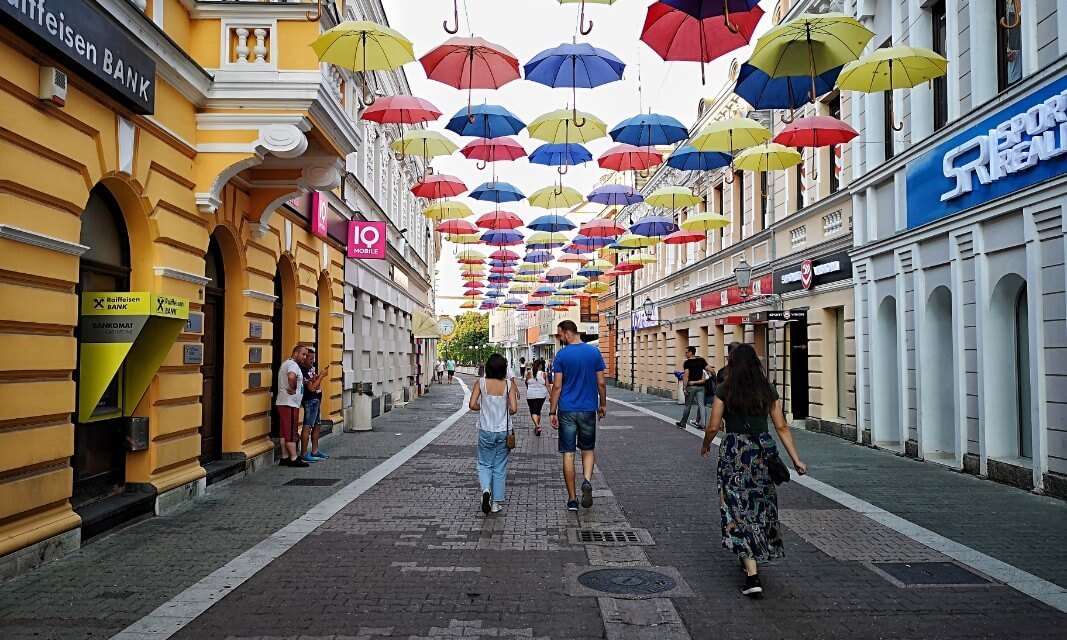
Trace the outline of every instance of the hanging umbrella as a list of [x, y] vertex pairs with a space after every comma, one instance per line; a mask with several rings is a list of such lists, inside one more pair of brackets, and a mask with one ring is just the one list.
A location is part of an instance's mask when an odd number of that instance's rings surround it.
[[520, 119], [503, 106], [482, 104], [459, 110], [448, 122], [445, 128], [463, 137], [494, 138], [518, 134], [526, 125]]
[[493, 259], [488, 261], [489, 267], [510, 267], [514, 266], [518, 264], [518, 259], [510, 260], [499, 260]]
[[560, 215], [553, 214], [549, 214], [538, 217], [530, 223], [526, 225], [530, 230], [551, 232], [568, 231], [575, 229], [576, 225], [565, 217]]
[[645, 198], [645, 203], [653, 207], [661, 207], [673, 210], [696, 205], [702, 203], [703, 199], [693, 194], [691, 190], [685, 187], [677, 186], [670, 186], [661, 188], [656, 190]]
[[621, 80], [626, 64], [609, 52], [584, 43], [580, 44], [565, 44], [540, 52], [524, 65], [525, 79], [551, 87], [571, 87], [573, 94], [572, 106], [574, 123], [580, 128], [587, 123], [583, 120], [579, 120], [577, 113], [577, 88], [593, 88], [612, 82]]
[[575, 244], [572, 242], [563, 246], [560, 250], [562, 253], [569, 254], [569, 256], [579, 255], [590, 251], [590, 247], [582, 247]]
[[748, 44], [757, 25], [764, 13], [760, 7], [756, 6], [747, 11], [732, 13], [729, 20], [724, 23], [712, 17], [700, 19], [660, 1], [649, 6], [640, 38], [665, 61], [688, 61], [701, 63], [701, 81], [705, 83], [705, 64], [725, 54]]
[[583, 224], [578, 232], [583, 236], [591, 238], [600, 237], [614, 238], [625, 233], [626, 229], [620, 225], [614, 219], [608, 218], [598, 218]]
[[539, 287], [535, 290], [533, 295], [538, 296], [549, 296], [553, 295], [557, 292], [557, 288], [553, 286], [549, 285], [544, 285]]
[[485, 162], [506, 161], [512, 161], [526, 156], [526, 152], [520, 143], [509, 137], [500, 137], [492, 139], [479, 138], [470, 142], [459, 151], [468, 159], [483, 161], [479, 169], [485, 169]]
[[633, 273], [645, 267], [641, 264], [627, 261], [623, 261], [616, 264], [614, 270], [625, 275]]
[[478, 305], [474, 300], [469, 300], [460, 304], [459, 308], [464, 309], [473, 309], [478, 307]]
[[413, 46], [409, 40], [393, 29], [369, 21], [344, 21], [318, 36], [310, 45], [320, 62], [330, 64], [361, 73], [362, 81], [361, 101], [365, 105], [372, 105], [376, 98], [369, 90], [367, 79], [374, 70], [393, 71], [406, 63], [414, 61]]
[[[739, 70], [734, 92], [755, 109], [789, 109], [791, 114], [786, 121], [792, 122], [792, 112], [797, 108], [814, 101], [810, 96], [810, 79], [807, 74], [794, 76], [771, 77], [768, 73], [746, 62], [742, 64]], [[832, 90], [836, 82], [842, 67], [836, 67], [816, 77], [816, 95], [822, 95]]]
[[802, 160], [801, 154], [794, 149], [774, 142], [770, 142], [745, 149], [735, 157], [734, 166], [740, 169], [758, 172], [781, 170], [800, 164]]
[[856, 19], [841, 13], [828, 12], [821, 14], [802, 14], [789, 22], [778, 25], [759, 38], [748, 62], [774, 78], [789, 76], [807, 75], [810, 79], [811, 86], [808, 98], [813, 101], [819, 95], [816, 80], [817, 76], [855, 60], [859, 57], [874, 34]]
[[609, 292], [610, 290], [610, 286], [604, 282], [594, 281], [586, 285], [584, 291], [589, 294], [597, 295]]
[[561, 233], [544, 231], [537, 231], [529, 236], [526, 240], [526, 244], [529, 248], [535, 246], [539, 248], [553, 248], [560, 247], [568, 242], [567, 237]]
[[[844, 66], [838, 79], [838, 88], [868, 93], [898, 89], [911, 88], [946, 74], [948, 62], [944, 57], [930, 50], [919, 47], [896, 46], [877, 49]], [[903, 123], [897, 123], [893, 111], [893, 103], [891, 100], [889, 117], [894, 130], [900, 131], [903, 127]]]
[[480, 234], [455, 234], [446, 236], [445, 239], [450, 242], [456, 244], [465, 245], [480, 244]]
[[528, 201], [531, 206], [547, 209], [552, 209], [569, 208], [585, 202], [585, 198], [576, 190], [570, 187], [562, 187], [558, 190], [554, 185], [537, 190], [528, 197]]
[[515, 202], [523, 200], [525, 196], [521, 191], [509, 183], [503, 182], [495, 182], [493, 183], [485, 183], [477, 187], [470, 193], [469, 197], [476, 200], [498, 203]]
[[691, 145], [684, 145], [677, 148], [666, 160], [666, 164], [673, 168], [684, 171], [708, 171], [727, 166], [731, 163], [731, 156], [725, 153], [713, 151], [699, 151]]
[[774, 137], [774, 142], [790, 147], [819, 147], [837, 145], [846, 143], [858, 136], [858, 132], [846, 123], [830, 116], [813, 116], [796, 119]]
[[496, 266], [490, 268], [490, 274], [511, 274], [515, 273], [514, 267]]
[[623, 121], [610, 130], [610, 135], [616, 142], [633, 145], [639, 147], [649, 147], [657, 145], [669, 145], [686, 139], [689, 133], [686, 127], [679, 121], [671, 116], [650, 113], [637, 115]]
[[509, 291], [516, 294], [525, 294], [533, 291], [533, 285], [530, 283], [518, 281], [521, 276], [517, 276], [516, 281], [511, 284]]
[[[592, 258], [588, 255], [577, 253], [566, 252], [566, 246], [560, 250], [565, 252], [565, 254], [558, 258], [558, 262], [563, 263], [572, 263], [583, 264]], [[573, 246], [572, 244], [567, 246]]]
[[484, 291], [480, 289], [471, 289], [466, 291], [462, 295], [465, 297], [477, 297], [483, 295]]
[[[663, 162], [662, 154], [654, 148], [648, 147], [640, 147], [628, 144], [618, 144], [604, 152], [598, 159], [598, 163], [601, 168], [617, 171], [644, 171]], [[616, 187], [619, 185], [605, 185], [605, 187]]]
[[590, 280], [584, 276], [575, 276], [570, 278], [569, 278], [561, 284], [561, 289], [567, 290], [580, 289], [584, 287]]
[[[616, 242], [620, 249], [627, 250], [654, 246], [660, 242], [661, 238], [657, 236], [648, 236], [635, 234], [631, 231], [618, 238]], [[666, 232], [669, 233], [674, 230]]]
[[516, 307], [523, 304], [522, 300], [516, 297], [509, 297], [504, 300], [501, 306]]
[[665, 236], [678, 230], [678, 227], [670, 217], [650, 215], [643, 218], [629, 228], [630, 233], [638, 236], [655, 237], [660, 237]]
[[506, 249], [499, 249], [489, 254], [489, 258], [500, 260], [518, 260], [520, 256], [517, 252]]
[[649, 253], [638, 253], [627, 258], [626, 263], [644, 266], [645, 265], [659, 263], [659, 258]]
[[401, 156], [421, 156], [427, 167], [431, 158], [451, 155], [458, 149], [457, 145], [450, 140], [440, 132], [429, 130], [408, 131], [389, 146]]
[[[524, 264], [520, 265], [518, 270], [520, 274], [538, 276], [544, 269], [540, 260], [526, 260], [524, 257]], [[549, 261], [553, 258], [550, 251], [530, 251], [526, 257], [531, 258], [545, 256]]]
[[394, 95], [380, 98], [363, 110], [360, 119], [375, 122], [379, 124], [413, 124], [434, 121], [443, 114], [429, 101], [409, 95]]
[[468, 91], [468, 109], [471, 108], [471, 90], [476, 89], [496, 89], [520, 77], [518, 60], [509, 50], [480, 38], [452, 37], [419, 59], [428, 78], [459, 89]]
[[572, 277], [574, 273], [569, 269], [561, 267], [557, 267], [550, 269], [546, 272], [545, 277], [549, 282], [556, 283], [562, 282]]
[[699, 151], [712, 151], [731, 152], [768, 141], [771, 137], [771, 132], [761, 124], [749, 118], [728, 118], [708, 125], [691, 141], [692, 146]]
[[490, 230], [483, 233], [480, 237], [480, 241], [486, 245], [502, 247], [522, 244], [523, 240], [523, 235], [517, 231], [511, 230]]
[[573, 244], [578, 247], [584, 250], [597, 249], [607, 246], [613, 242], [613, 239], [609, 237], [590, 237], [580, 234], [579, 234], [574, 237]]
[[570, 4], [581, 3], [580, 11], [578, 21], [579, 32], [583, 35], [589, 35], [593, 27], [593, 21], [589, 20], [586, 24], [585, 17], [585, 8], [586, 4], [603, 4], [610, 5], [614, 4], [617, 0], [557, 0], [561, 4]]
[[760, 0], [659, 0], [664, 4], [698, 19], [702, 20], [713, 17], [722, 17], [725, 27], [735, 34], [739, 27], [731, 21], [731, 13], [741, 13], [750, 11], [758, 6]]
[[435, 229], [438, 233], [455, 234], [464, 234], [477, 233], [478, 229], [475, 225], [465, 220], [455, 219], [449, 219], [440, 223]]
[[644, 201], [644, 196], [630, 187], [621, 185], [604, 185], [593, 190], [587, 197], [590, 202], [612, 206], [620, 207], [638, 203]]
[[457, 257], [457, 261], [463, 264], [481, 264], [486, 259], [486, 255], [479, 251], [469, 249], [461, 252]]
[[582, 164], [592, 159], [591, 153], [581, 145], [576, 143], [547, 143], [540, 146], [528, 155], [531, 163], [557, 167], [557, 171], [562, 175], [566, 173], [568, 166]]
[[689, 217], [681, 223], [681, 229], [687, 231], [695, 231], [706, 232], [728, 226], [730, 222], [729, 218], [715, 213], [700, 213]]
[[[507, 229], [516, 229], [524, 224], [522, 220], [517, 214], [498, 210], [482, 214], [475, 222], [476, 226], [486, 229], [500, 230]], [[491, 257], [495, 257], [502, 252], [498, 251], [491, 254]], [[505, 252], [513, 255], [518, 259], [518, 255], [511, 252]]]
[[505, 285], [511, 282], [512, 278], [515, 277], [510, 274], [495, 274], [490, 276], [487, 280], [491, 283], [499, 285]]
[[693, 231], [679, 230], [664, 237], [664, 243], [671, 245], [675, 245], [700, 242], [704, 241], [706, 238], [705, 234]]
[[[528, 125], [527, 130], [530, 137], [552, 143], [567, 143], [571, 142], [586, 143], [607, 136], [607, 125], [597, 117], [583, 111], [575, 111], [568, 109], [559, 109], [542, 115], [536, 118]], [[576, 123], [582, 122], [581, 127]]]
[[449, 175], [440, 174], [427, 176], [412, 187], [411, 192], [417, 197], [435, 200], [451, 197], [459, 196], [467, 190], [465, 183], [457, 177]]
[[485, 287], [484, 283], [476, 280], [472, 280], [463, 283], [462, 287], [466, 289], [481, 289]]
[[598, 270], [602, 272], [609, 270], [614, 266], [611, 262], [601, 259], [596, 259], [586, 263], [583, 267], [583, 269]]
[[451, 200], [445, 200], [431, 205], [422, 211], [424, 216], [431, 219], [441, 221], [449, 219], [455, 219], [464, 218], [473, 215], [473, 211], [466, 205], [460, 202]]

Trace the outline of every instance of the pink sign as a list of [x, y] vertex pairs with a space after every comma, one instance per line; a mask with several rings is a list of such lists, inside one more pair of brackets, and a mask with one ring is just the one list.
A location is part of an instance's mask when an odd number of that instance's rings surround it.
[[351, 221], [349, 225], [347, 257], [355, 259], [386, 259], [386, 223], [370, 221]]
[[329, 211], [328, 200], [325, 193], [315, 191], [311, 193], [311, 203], [310, 214], [312, 230], [313, 234], [323, 239], [327, 238], [328, 233], [327, 224]]

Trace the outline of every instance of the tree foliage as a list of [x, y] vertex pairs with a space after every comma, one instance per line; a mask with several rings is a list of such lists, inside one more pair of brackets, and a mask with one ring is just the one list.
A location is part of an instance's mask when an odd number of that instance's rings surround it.
[[456, 329], [452, 336], [440, 342], [438, 350], [441, 357], [446, 360], [453, 359], [458, 363], [483, 364], [494, 349], [487, 347], [489, 340], [489, 320], [487, 314], [468, 312], [462, 314], [455, 318]]

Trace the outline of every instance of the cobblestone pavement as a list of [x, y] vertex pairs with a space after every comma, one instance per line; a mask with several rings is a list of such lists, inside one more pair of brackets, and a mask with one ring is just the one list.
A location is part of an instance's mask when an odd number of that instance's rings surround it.
[[[516, 421], [520, 445], [511, 458], [507, 501], [503, 513], [484, 516], [479, 510], [474, 458], [475, 414], [465, 414], [418, 453], [328, 517], [306, 528], [310, 532], [183, 628], [125, 637], [198, 639], [241, 640], [346, 640], [472, 638], [699, 640], [717, 638], [924, 638], [1061, 637], [1067, 615], [1018, 591], [966, 571], [943, 554], [795, 482], [782, 486], [779, 498], [788, 556], [762, 569], [767, 595], [756, 602], [740, 596], [738, 562], [720, 546], [712, 461], [698, 457], [699, 439], [654, 417], [612, 402], [599, 431], [594, 507], [575, 514], [566, 511], [554, 431], [534, 439], [524, 405]], [[341, 487], [427, 432], [461, 405], [461, 388], [435, 387], [432, 395], [384, 417], [372, 434], [331, 436], [332, 452], [361, 458], [336, 459], [310, 470], [275, 469], [229, 484], [171, 516], [143, 522], [0, 587], [0, 638], [107, 638], [154, 611], [187, 606], [181, 598], [155, 608], [322, 502], [345, 493]], [[933, 467], [946, 488], [907, 479], [905, 472], [927, 466], [816, 434], [800, 433], [797, 438], [814, 476], [873, 502], [879, 494], [848, 483], [867, 469], [876, 470], [908, 495], [893, 512], [912, 519], [925, 496], [935, 504], [960, 481], [971, 483], [956, 504], [992, 499], [973, 495], [1005, 488]], [[1002, 558], [1025, 557], [1009, 534], [984, 531], [997, 516], [962, 514], [980, 525], [953, 538], [984, 551], [1003, 545]], [[589, 570], [618, 568], [659, 573], [656, 583], [629, 576], [606, 582], [633, 593], [611, 597], [590, 587]], [[1053, 531], [1064, 505], [1015, 490], [1017, 511], [1034, 507]], [[302, 474], [341, 479], [334, 487], [283, 489], [282, 482]], [[663, 413], [675, 410], [669, 403], [612, 391], [611, 395]], [[580, 543], [580, 530], [608, 535], [604, 543]], [[925, 525], [947, 536], [955, 530], [938, 528], [932, 513]], [[935, 568], [951, 571], [941, 585]]]

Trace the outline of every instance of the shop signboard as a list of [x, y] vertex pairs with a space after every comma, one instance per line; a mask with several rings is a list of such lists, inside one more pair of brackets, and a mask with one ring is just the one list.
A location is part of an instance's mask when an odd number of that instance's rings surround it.
[[318, 237], [324, 239], [328, 238], [328, 224], [330, 209], [327, 196], [324, 192], [312, 191], [310, 201], [310, 215], [311, 229], [313, 234]]
[[347, 248], [347, 257], [351, 259], [386, 259], [386, 223], [382, 221], [350, 221]]
[[774, 281], [773, 285], [775, 293], [784, 293], [802, 290], [811, 290], [823, 285], [838, 281], [850, 279], [852, 275], [852, 267], [850, 258], [847, 252], [833, 254], [811, 259], [806, 259], [773, 272]]
[[778, 322], [806, 322], [807, 318], [807, 309], [789, 309], [787, 310], [779, 310], [761, 311], [753, 312], [750, 316], [751, 322], [755, 323]]
[[696, 314], [740, 303], [747, 300], [770, 294], [774, 291], [774, 285], [771, 273], [752, 279], [751, 289], [747, 297], [743, 297], [740, 287], [735, 286], [703, 295], [689, 302], [690, 314]]
[[930, 150], [908, 164], [906, 175], [907, 205], [907, 228], [913, 228], [955, 214], [1032, 185], [1067, 173], [1067, 77], [1061, 76], [1048, 84], [1021, 98], [980, 122]]
[[651, 306], [652, 311], [651, 315], [647, 315], [643, 307], [631, 311], [631, 331], [634, 331], [657, 326], [660, 324], [659, 315], [659, 306]]
[[96, 8], [97, 2], [86, 0], [8, 0], [0, 3], [0, 11], [6, 16], [3, 21], [31, 43], [55, 58], [73, 72], [83, 76], [94, 86], [98, 86], [123, 105], [140, 114], [154, 113], [156, 63], [124, 28]]

